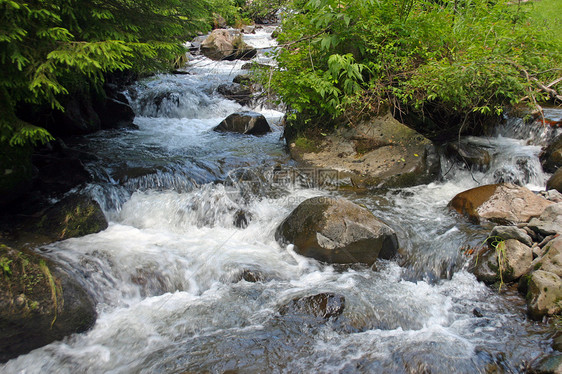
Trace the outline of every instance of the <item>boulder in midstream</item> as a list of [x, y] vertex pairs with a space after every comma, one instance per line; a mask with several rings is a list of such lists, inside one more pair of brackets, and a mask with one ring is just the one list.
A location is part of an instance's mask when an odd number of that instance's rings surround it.
[[304, 315], [324, 319], [335, 318], [341, 315], [345, 308], [345, 298], [343, 295], [332, 293], [321, 293], [319, 294], [292, 299], [290, 302], [282, 306], [279, 311], [281, 315]]
[[379, 258], [390, 259], [396, 255], [398, 248], [397, 236], [393, 229], [376, 217], [368, 210], [343, 198], [322, 196], [309, 199], [301, 203], [278, 227], [275, 236], [279, 242], [294, 244], [296, 252], [304, 256], [314, 258], [322, 262], [343, 264], [360, 263], [371, 265]]
[[248, 45], [242, 39], [242, 34], [238, 31], [232, 31], [224, 29], [216, 29], [201, 43], [200, 48], [201, 52], [207, 57], [213, 60], [232, 60], [239, 59], [248, 60], [252, 58], [257, 54], [257, 50]]
[[219, 132], [231, 132], [249, 135], [263, 135], [272, 131], [265, 117], [260, 113], [249, 111], [235, 113], [230, 115], [212, 130]]

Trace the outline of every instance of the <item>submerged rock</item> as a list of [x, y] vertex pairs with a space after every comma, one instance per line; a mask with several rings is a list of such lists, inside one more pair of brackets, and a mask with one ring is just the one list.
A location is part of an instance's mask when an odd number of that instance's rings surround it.
[[286, 128], [285, 136], [292, 157], [299, 162], [307, 166], [337, 171], [340, 179], [350, 178], [355, 186], [362, 187], [403, 187], [432, 182], [437, 176], [440, 168], [440, 162], [435, 148], [431, 141], [394, 119], [391, 115], [383, 116], [348, 127], [341, 126], [332, 133], [321, 137], [293, 137]]
[[279, 242], [294, 244], [296, 252], [304, 256], [314, 258], [323, 262], [344, 264], [361, 263], [372, 265], [378, 258], [389, 259], [396, 255], [398, 248], [398, 242], [396, 234], [390, 227], [376, 217], [368, 210], [342, 198], [324, 197], [316, 197], [307, 200], [300, 204], [278, 227], [275, 236]]
[[85, 331], [93, 325], [97, 316], [94, 301], [78, 282], [72, 278], [61, 268], [51, 261], [31, 251], [14, 249], [0, 244], [0, 281], [2, 285], [0, 289], [0, 363], [60, 339], [68, 335]]
[[249, 111], [242, 111], [244, 112], [235, 113], [230, 115], [212, 130], [219, 132], [232, 132], [249, 135], [262, 135], [272, 131], [265, 117], [260, 113]]
[[321, 293], [315, 295], [293, 299], [287, 304], [282, 306], [279, 311], [281, 315], [303, 315], [326, 319], [338, 317], [342, 314], [345, 308], [345, 296], [333, 293]]
[[528, 373], [533, 374], [558, 374], [562, 373], [562, 353], [555, 353], [550, 355], [549, 355], [542, 358], [537, 362], [533, 364], [533, 366], [529, 369]]
[[491, 161], [491, 157], [488, 151], [478, 146], [464, 142], [452, 142], [447, 144], [446, 149], [446, 154], [458, 161], [465, 163], [469, 167], [475, 167], [480, 170], [484, 171], [488, 169]]
[[553, 203], [535, 194], [527, 188], [518, 186], [511, 184], [495, 184], [480, 186], [457, 194], [449, 203], [449, 207], [466, 216], [472, 221], [477, 223], [486, 220], [502, 224], [507, 224], [528, 222], [531, 218], [540, 216], [546, 208]]

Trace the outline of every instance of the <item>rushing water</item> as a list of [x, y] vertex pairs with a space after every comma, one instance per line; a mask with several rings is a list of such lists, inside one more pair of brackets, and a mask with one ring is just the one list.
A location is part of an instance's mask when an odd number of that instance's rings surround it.
[[[487, 148], [494, 157], [488, 172], [472, 171], [443, 159], [443, 180], [426, 185], [377, 193], [361, 193], [319, 188], [294, 170], [281, 141], [281, 112], [259, 108], [275, 130], [267, 136], [255, 137], [215, 133], [211, 129], [225, 117], [243, 107], [218, 95], [214, 89], [240, 73], [241, 62], [213, 62], [197, 56], [186, 75], [161, 75], [145, 80], [129, 91], [137, 114], [138, 130], [98, 133], [77, 146], [96, 154], [100, 160], [87, 165], [98, 180], [86, 188], [102, 205], [111, 225], [101, 233], [55, 243], [43, 248], [46, 254], [67, 265], [96, 297], [99, 318], [91, 330], [35, 350], [0, 366], [1, 373], [170, 373], [203, 372], [440, 373], [522, 372], [528, 363], [551, 350], [548, 326], [527, 321], [524, 302], [514, 290], [500, 294], [480, 283], [466, 271], [462, 248], [481, 244], [490, 229], [471, 225], [447, 210], [446, 205], [455, 194], [479, 184], [508, 179], [539, 190], [546, 183], [537, 158], [543, 132], [534, 132], [533, 139], [521, 138], [521, 124], [510, 122], [493, 137], [467, 139]], [[329, 194], [342, 195], [366, 206], [398, 231], [402, 250], [400, 261], [379, 262], [371, 269], [360, 267], [337, 269], [297, 255], [290, 246], [284, 248], [274, 241], [275, 227], [305, 198]], [[294, 298], [322, 292], [334, 292], [345, 296], [345, 311], [338, 319], [326, 321], [279, 313], [279, 308]], [[248, 40], [261, 48], [272, 43], [266, 29]], [[263, 279], [255, 284], [242, 279], [244, 270], [260, 274]]]

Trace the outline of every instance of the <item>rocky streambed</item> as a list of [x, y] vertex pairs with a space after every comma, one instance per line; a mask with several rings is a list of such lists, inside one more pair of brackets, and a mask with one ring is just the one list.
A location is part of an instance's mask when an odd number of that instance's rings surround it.
[[[282, 113], [250, 101], [237, 102], [220, 90], [243, 72], [238, 60], [216, 62], [200, 55], [192, 60], [186, 74], [167, 74], [143, 80], [125, 92], [134, 108], [136, 128], [103, 131], [68, 142], [89, 175], [76, 189], [87, 199], [60, 200], [59, 210], [46, 211], [36, 217], [25, 217], [25, 225], [2, 235], [11, 246], [2, 247], [3, 310], [26, 310], [18, 314], [37, 324], [27, 324], [2, 317], [5, 337], [2, 372], [311, 372], [471, 373], [478, 372], [553, 372], [559, 369], [559, 251], [560, 203], [556, 192], [539, 192], [552, 177], [540, 165], [557, 152], [549, 149], [539, 156], [546, 143], [555, 144], [558, 128], [531, 126], [513, 118], [486, 138], [467, 138], [443, 150], [388, 117], [322, 136], [318, 144], [292, 138], [288, 145], [297, 162], [289, 159], [283, 140]], [[257, 135], [215, 131], [230, 114], [250, 111], [262, 114], [270, 130]], [[249, 44], [271, 43], [270, 31], [245, 36]], [[17, 349], [15, 341], [28, 342], [41, 334], [42, 342]], [[267, 57], [256, 53], [255, 63], [268, 63]], [[27, 283], [13, 280], [27, 274]], [[559, 111], [546, 114], [555, 119]], [[64, 292], [79, 290], [74, 296]]]

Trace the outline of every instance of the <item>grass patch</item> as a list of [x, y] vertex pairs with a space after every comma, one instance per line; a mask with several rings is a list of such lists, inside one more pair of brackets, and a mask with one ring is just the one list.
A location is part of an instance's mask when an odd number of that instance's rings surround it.
[[537, 1], [529, 1], [521, 4], [522, 7], [529, 12], [530, 16], [534, 19], [537, 25], [546, 28], [551, 34], [553, 39], [556, 39], [562, 43], [562, 1], [558, 0], [539, 0]]
[[304, 137], [299, 137], [294, 141], [295, 145], [301, 149], [306, 152], [318, 152], [318, 149], [314, 141], [311, 140]]

